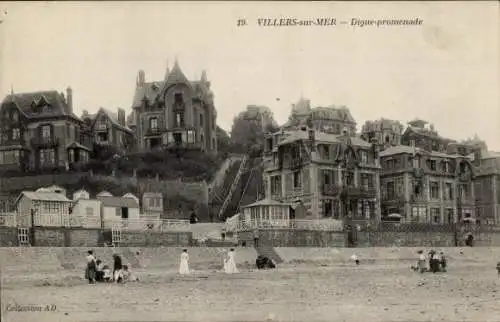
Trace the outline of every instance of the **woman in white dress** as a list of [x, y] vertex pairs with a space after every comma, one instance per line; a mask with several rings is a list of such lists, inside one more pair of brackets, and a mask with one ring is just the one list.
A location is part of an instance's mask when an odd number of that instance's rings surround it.
[[179, 271], [180, 274], [183, 275], [189, 274], [189, 266], [188, 262], [189, 260], [189, 256], [187, 252], [187, 249], [184, 249], [181, 255]]
[[235, 257], [235, 253], [233, 248], [231, 248], [227, 255], [227, 258], [224, 265], [225, 273], [229, 274], [238, 273], [238, 270], [236, 266]]

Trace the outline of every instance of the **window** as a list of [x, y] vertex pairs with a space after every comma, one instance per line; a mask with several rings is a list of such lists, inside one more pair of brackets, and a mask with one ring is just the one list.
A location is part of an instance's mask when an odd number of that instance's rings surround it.
[[416, 168], [420, 168], [421, 166], [421, 160], [419, 156], [415, 156], [413, 159], [413, 167]]
[[97, 128], [103, 130], [101, 129], [106, 129], [107, 127], [107, 119], [104, 117], [100, 117], [97, 123]]
[[201, 113], [199, 116], [199, 126], [202, 127], [203, 127], [203, 116]]
[[430, 209], [431, 215], [432, 223], [436, 224], [440, 224], [441, 223], [440, 212], [440, 208], [432, 208]]
[[361, 163], [366, 163], [364, 164], [368, 163], [368, 156], [366, 151], [360, 151], [361, 161]]
[[12, 120], [15, 122], [17, 122], [19, 118], [19, 115], [17, 111], [13, 110], [12, 113]]
[[449, 173], [450, 171], [450, 166], [448, 161], [447, 160], [443, 160], [445, 161], [442, 161], [442, 171], [445, 173]]
[[74, 162], [75, 158], [75, 156], [74, 149], [69, 149], [69, 162]]
[[158, 129], [158, 120], [155, 116], [154, 118], [150, 118], [150, 129], [154, 130]]
[[459, 193], [460, 197], [462, 200], [466, 200], [469, 196], [469, 190], [467, 184], [462, 184], [460, 185], [459, 186]]
[[214, 138], [212, 138], [212, 149], [215, 149], [216, 143], [216, 139]]
[[174, 96], [174, 100], [175, 104], [182, 104], [183, 102], [183, 98], [182, 93], [175, 93]]
[[323, 217], [332, 217], [333, 207], [333, 200], [323, 200]]
[[[193, 130], [189, 130], [188, 132], [187, 130], [187, 143], [195, 143], [195, 132]], [[203, 141], [203, 138], [202, 139]]]
[[354, 185], [354, 172], [352, 171], [345, 171], [344, 174], [344, 182], [345, 186], [349, 187], [353, 187]]
[[390, 159], [386, 161], [386, 167], [387, 169], [391, 169], [395, 168], [395, 161], [394, 159]]
[[183, 127], [184, 125], [184, 112], [180, 111], [176, 113], [175, 120], [175, 126], [178, 127]]
[[332, 177], [332, 174], [330, 170], [322, 170], [323, 178], [323, 183], [324, 185], [328, 185], [332, 183], [331, 181]]
[[447, 200], [453, 200], [453, 190], [452, 183], [446, 182], [445, 184], [444, 199]]
[[103, 143], [108, 142], [108, 133], [98, 133], [97, 136], [97, 142], [99, 142]]
[[281, 195], [282, 186], [281, 185], [281, 176], [279, 175], [275, 175], [277, 176], [272, 176], [270, 177], [271, 189], [271, 195]]
[[20, 158], [20, 151], [2, 151], [4, 152], [0, 152], [0, 164], [6, 165], [15, 164], [19, 164]]
[[324, 158], [326, 159], [330, 159], [330, 149], [328, 148], [331, 148], [327, 145], [322, 146], [324, 147]]
[[20, 138], [20, 130], [19, 128], [16, 128], [12, 129], [12, 139], [15, 140], [19, 140]]
[[437, 169], [437, 164], [436, 160], [430, 160], [429, 163], [429, 167], [431, 171], [436, 171]]
[[439, 183], [437, 182], [430, 182], [430, 195], [431, 199], [439, 199]]
[[86, 216], [89, 217], [93, 216], [94, 215], [93, 208], [91, 207], [86, 207], [85, 210]]
[[387, 183], [387, 195], [388, 199], [394, 199], [396, 197], [395, 194], [395, 183], [392, 181]]
[[427, 223], [428, 222], [427, 217], [427, 208], [425, 207], [420, 207], [414, 206], [413, 208], [412, 206], [412, 211], [411, 216], [412, 216], [411, 220], [417, 222], [423, 223]]
[[40, 152], [40, 164], [43, 165], [51, 165], [55, 164], [55, 153], [54, 149], [41, 149]]
[[450, 223], [454, 223], [454, 216], [453, 209], [451, 208], [447, 208], [445, 211], [446, 217], [445, 215], [444, 221], [445, 219], [445, 223], [452, 224]]
[[374, 178], [372, 174], [365, 173], [361, 173], [361, 186], [366, 189], [373, 188], [374, 186]]
[[42, 137], [45, 139], [49, 139], [51, 136], [51, 126], [49, 125], [46, 125], [42, 126]]
[[293, 172], [293, 187], [296, 188], [300, 188], [301, 186], [301, 175], [300, 171], [297, 171]]

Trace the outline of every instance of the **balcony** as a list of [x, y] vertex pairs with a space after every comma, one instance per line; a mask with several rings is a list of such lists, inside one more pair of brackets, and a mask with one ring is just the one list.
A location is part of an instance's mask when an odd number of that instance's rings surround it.
[[299, 158], [294, 158], [290, 159], [288, 163], [290, 167], [290, 169], [294, 170], [300, 168], [306, 161], [305, 157], [297, 157]]
[[377, 193], [377, 189], [373, 187], [361, 187], [361, 194], [363, 198], [376, 198]]
[[0, 146], [6, 146], [4, 147], [13, 146], [25, 146], [26, 142], [24, 138], [21, 138], [17, 139], [11, 139], [5, 140], [1, 142], [0, 141]]
[[146, 130], [145, 136], [158, 136], [162, 135], [163, 131], [163, 130], [157, 127], [153, 127], [155, 128], [150, 128]]
[[95, 124], [95, 131], [107, 131], [109, 126], [108, 123], [99, 123]]
[[31, 139], [31, 145], [35, 147], [42, 148], [50, 148], [59, 146], [60, 143], [59, 138], [49, 137], [36, 137]]
[[342, 188], [337, 185], [333, 184], [324, 184], [323, 187], [323, 195], [328, 196], [338, 196], [340, 193]]

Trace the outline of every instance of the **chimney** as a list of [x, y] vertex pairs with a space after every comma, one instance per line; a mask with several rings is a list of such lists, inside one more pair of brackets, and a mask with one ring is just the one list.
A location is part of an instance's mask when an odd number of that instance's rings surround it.
[[126, 121], [125, 110], [121, 108], [118, 108], [118, 112], [117, 114], [118, 118], [118, 122], [121, 126], [125, 126], [126, 125]]
[[136, 82], [137, 87], [142, 87], [145, 83], [145, 72], [142, 70], [141, 69], [138, 73], [137, 79]]
[[66, 101], [69, 108], [70, 112], [73, 112], [73, 104], [72, 95], [73, 93], [71, 87], [68, 86], [66, 90]]

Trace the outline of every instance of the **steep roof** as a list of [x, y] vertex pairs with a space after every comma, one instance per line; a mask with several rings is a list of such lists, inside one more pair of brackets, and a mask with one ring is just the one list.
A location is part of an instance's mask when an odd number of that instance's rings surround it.
[[398, 145], [396, 146], [392, 146], [380, 152], [379, 156], [383, 157], [388, 156], [400, 154], [413, 154], [414, 152], [420, 154], [425, 154], [433, 157], [454, 158], [470, 158], [470, 156], [464, 156], [457, 154], [449, 154], [441, 152], [433, 151], [427, 151], [423, 149], [416, 147], [414, 148], [410, 146], [402, 145]]
[[[287, 144], [299, 140], [309, 140], [309, 135], [307, 131], [301, 131], [298, 130], [294, 131], [289, 131], [285, 132], [285, 136], [277, 143], [280, 145]], [[344, 139], [342, 135], [338, 135], [315, 131], [315, 139], [317, 143], [331, 143], [340, 142]], [[360, 147], [371, 147], [371, 144], [361, 138], [357, 136], [349, 137], [351, 141], [352, 145]]]
[[122, 126], [119, 122], [117, 113], [116, 113], [105, 108], [101, 107], [98, 112], [94, 117], [94, 121], [100, 113], [102, 113], [106, 115], [109, 119], [113, 125], [119, 128], [128, 132], [132, 133], [132, 130], [127, 126]]
[[348, 108], [343, 106], [341, 107], [330, 106], [328, 107], [316, 107], [311, 110], [312, 119], [314, 120], [323, 119], [328, 120], [332, 120], [346, 122], [356, 124], [356, 123], [350, 112]]
[[60, 193], [48, 192], [47, 192], [22, 191], [16, 200], [16, 204], [23, 196], [28, 198], [32, 200], [43, 201], [69, 202], [72, 202], [66, 196]]
[[102, 196], [97, 196], [96, 199], [101, 201], [103, 206], [108, 207], [113, 207], [117, 208], [121, 207], [130, 208], [139, 208], [139, 206], [138, 201], [131, 197], [124, 197]]
[[[61, 116], [65, 115], [80, 120], [71, 110], [62, 94], [54, 90], [49, 91], [45, 91], [22, 93], [9, 94], [3, 99], [2, 105], [12, 102], [16, 104], [19, 109], [28, 117], [32, 118], [48, 116]], [[52, 108], [44, 110], [40, 113], [34, 113], [33, 104], [37, 105], [45, 102]]]
[[176, 60], [172, 69], [169, 73], [166, 81], [166, 85], [169, 86], [173, 84], [177, 84], [182, 83], [189, 84], [189, 82], [187, 78], [182, 71], [177, 60]]

